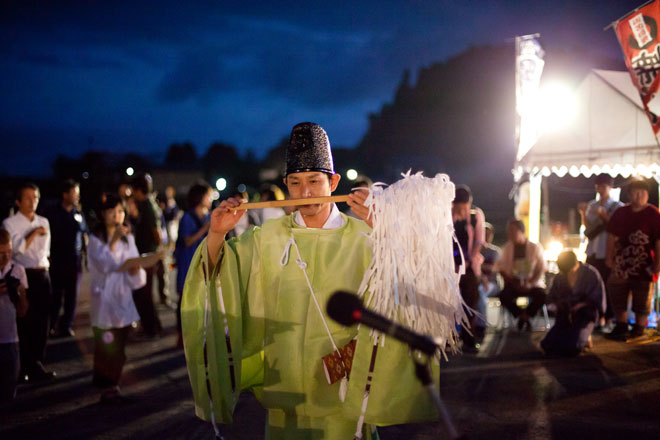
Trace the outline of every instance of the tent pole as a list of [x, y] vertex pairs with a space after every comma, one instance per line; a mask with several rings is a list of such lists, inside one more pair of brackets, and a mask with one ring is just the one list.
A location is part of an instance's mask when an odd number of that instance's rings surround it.
[[539, 173], [535, 174], [529, 174], [529, 218], [528, 239], [533, 242], [539, 243], [540, 237], [540, 230], [541, 198], [541, 192], [543, 176]]

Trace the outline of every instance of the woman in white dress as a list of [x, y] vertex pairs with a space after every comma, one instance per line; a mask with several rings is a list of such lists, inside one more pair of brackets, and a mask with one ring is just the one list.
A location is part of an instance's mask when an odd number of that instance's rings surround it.
[[101, 403], [117, 403], [125, 399], [119, 392], [119, 381], [126, 358], [125, 348], [131, 324], [140, 319], [132, 298], [132, 291], [141, 287], [146, 283], [146, 275], [140, 264], [146, 263], [139, 256], [133, 235], [129, 233], [129, 227], [124, 224], [125, 212], [121, 199], [112, 194], [106, 194], [99, 213], [99, 223], [90, 235], [88, 250], [88, 263], [91, 285], [91, 319], [95, 342], [93, 384], [101, 389]]

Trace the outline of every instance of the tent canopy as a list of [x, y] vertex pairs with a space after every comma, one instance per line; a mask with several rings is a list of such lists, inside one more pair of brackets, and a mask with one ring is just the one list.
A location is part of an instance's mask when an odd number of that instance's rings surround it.
[[532, 149], [515, 165], [514, 174], [517, 181], [525, 173], [547, 175], [554, 173], [561, 177], [567, 174], [576, 177], [581, 174], [587, 177], [604, 172], [625, 177], [636, 174], [648, 177], [660, 174], [660, 148], [651, 128], [638, 93], [627, 72], [599, 70], [592, 70], [576, 89], [576, 97], [577, 107], [575, 121], [561, 130], [542, 135]]

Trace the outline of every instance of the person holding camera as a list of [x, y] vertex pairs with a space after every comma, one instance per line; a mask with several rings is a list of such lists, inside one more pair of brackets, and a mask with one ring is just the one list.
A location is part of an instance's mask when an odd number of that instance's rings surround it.
[[28, 285], [25, 270], [20, 264], [11, 262], [12, 250], [12, 244], [10, 235], [5, 229], [0, 229], [0, 405], [10, 401], [14, 399], [20, 369], [19, 342], [16, 320], [17, 316], [21, 317], [26, 314], [28, 307], [26, 292]]

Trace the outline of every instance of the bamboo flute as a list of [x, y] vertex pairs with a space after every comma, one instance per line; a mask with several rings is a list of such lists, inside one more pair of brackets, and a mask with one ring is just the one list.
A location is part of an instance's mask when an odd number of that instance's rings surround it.
[[257, 209], [271, 207], [280, 207], [295, 206], [317, 204], [335, 202], [346, 202], [348, 199], [348, 195], [338, 195], [336, 196], [312, 197], [311, 198], [295, 199], [281, 200], [250, 203], [243, 203], [237, 207], [227, 209], [231, 210], [240, 210]]

